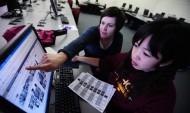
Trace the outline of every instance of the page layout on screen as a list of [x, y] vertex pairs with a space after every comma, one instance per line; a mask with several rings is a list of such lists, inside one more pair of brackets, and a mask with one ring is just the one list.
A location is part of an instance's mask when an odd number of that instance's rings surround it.
[[45, 113], [48, 99], [48, 93], [50, 89], [51, 81], [51, 72], [46, 73], [38, 70], [34, 70], [30, 71], [26, 70], [25, 67], [31, 65], [37, 65], [40, 61], [45, 52], [42, 47], [40, 43], [37, 39], [35, 32], [31, 29], [28, 33], [18, 45], [11, 53], [1, 65], [0, 63], [0, 95], [6, 99], [10, 102], [17, 106], [21, 109], [26, 112], [35, 113]]

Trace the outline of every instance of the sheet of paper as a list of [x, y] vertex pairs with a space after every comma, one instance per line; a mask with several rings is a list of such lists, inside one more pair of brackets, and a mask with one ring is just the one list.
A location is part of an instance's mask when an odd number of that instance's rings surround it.
[[73, 25], [59, 25], [59, 28], [62, 29], [73, 30], [78, 31], [77, 27]]
[[100, 80], [99, 80], [90, 74], [88, 73], [84, 73], [84, 72], [80, 74], [68, 87], [77, 94], [91, 105], [101, 112], [103, 112], [105, 109], [110, 100], [114, 93], [116, 89], [113, 86], [113, 85], [107, 83]]

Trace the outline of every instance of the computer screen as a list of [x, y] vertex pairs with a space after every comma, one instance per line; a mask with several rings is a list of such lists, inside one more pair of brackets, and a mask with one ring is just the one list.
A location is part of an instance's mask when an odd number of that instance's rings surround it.
[[55, 0], [50, 0], [51, 5], [50, 8], [53, 9], [53, 13], [54, 13], [53, 17], [56, 19], [58, 16], [57, 1]]
[[46, 52], [40, 41], [36, 32], [32, 25], [29, 25], [24, 28], [11, 40], [0, 50], [0, 87], [0, 111], [4, 111], [10, 113], [20, 113], [24, 112], [31, 113], [46, 113], [47, 110], [50, 97], [50, 93], [52, 78], [52, 72], [45, 72], [38, 70], [32, 70], [30, 71], [25, 69], [26, 66], [35, 65], [37, 65], [40, 61], [42, 57]]

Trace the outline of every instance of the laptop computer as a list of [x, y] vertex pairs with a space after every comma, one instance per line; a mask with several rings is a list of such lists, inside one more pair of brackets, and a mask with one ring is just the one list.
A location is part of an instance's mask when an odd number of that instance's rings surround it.
[[37, 65], [40, 61], [42, 57], [46, 52], [46, 51], [42, 45], [38, 36], [37, 33], [32, 25], [28, 25], [25, 27], [11, 40], [2, 48], [0, 50], [0, 106], [0, 111], [7, 113], [46, 113], [48, 110], [48, 108], [51, 90], [51, 85], [53, 76], [53, 72], [45, 72], [38, 70], [34, 70], [30, 71], [25, 69], [26, 66], [33, 65]]

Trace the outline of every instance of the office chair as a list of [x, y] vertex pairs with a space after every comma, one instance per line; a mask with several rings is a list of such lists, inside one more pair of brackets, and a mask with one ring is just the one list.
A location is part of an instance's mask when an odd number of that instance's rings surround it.
[[79, 6], [79, 2], [80, 1], [76, 0], [76, 5]]
[[150, 13], [148, 17], [151, 18], [153, 18], [153, 13]]
[[99, 8], [98, 6], [100, 13], [99, 11], [100, 15], [106, 8], [106, 4], [104, 5], [99, 5]]
[[129, 6], [128, 10], [131, 10], [132, 8], [132, 4], [129, 4]]
[[185, 20], [185, 18], [182, 18], [182, 17], [177, 20], [180, 22], [184, 22]]
[[137, 14], [139, 10], [139, 7], [136, 7], [134, 11], [131, 13]]
[[79, 17], [80, 13], [80, 9], [76, 8], [72, 8], [72, 13], [76, 24], [78, 24]]
[[68, 1], [70, 8], [72, 8], [73, 2], [73, 0], [68, 0]]
[[148, 17], [149, 10], [148, 9], [144, 9], [143, 15], [144, 17]]
[[121, 9], [124, 9], [126, 5], [126, 3], [123, 3]]
[[129, 8], [125, 11], [132, 13], [133, 12], [132, 9], [132, 4], [129, 4]]
[[162, 19], [164, 17], [165, 13], [163, 11], [161, 14]]
[[156, 13], [152, 19], [155, 20], [163, 18], [162, 17], [162, 15], [158, 13]]
[[106, 9], [106, 4], [104, 5], [99, 5], [99, 9], [102, 10]]
[[[80, 7], [80, 11], [83, 12], [88, 12], [89, 9], [88, 4], [82, 3], [78, 3], [79, 5], [78, 6]], [[77, 0], [77, 1], [78, 1], [79, 0]]]

